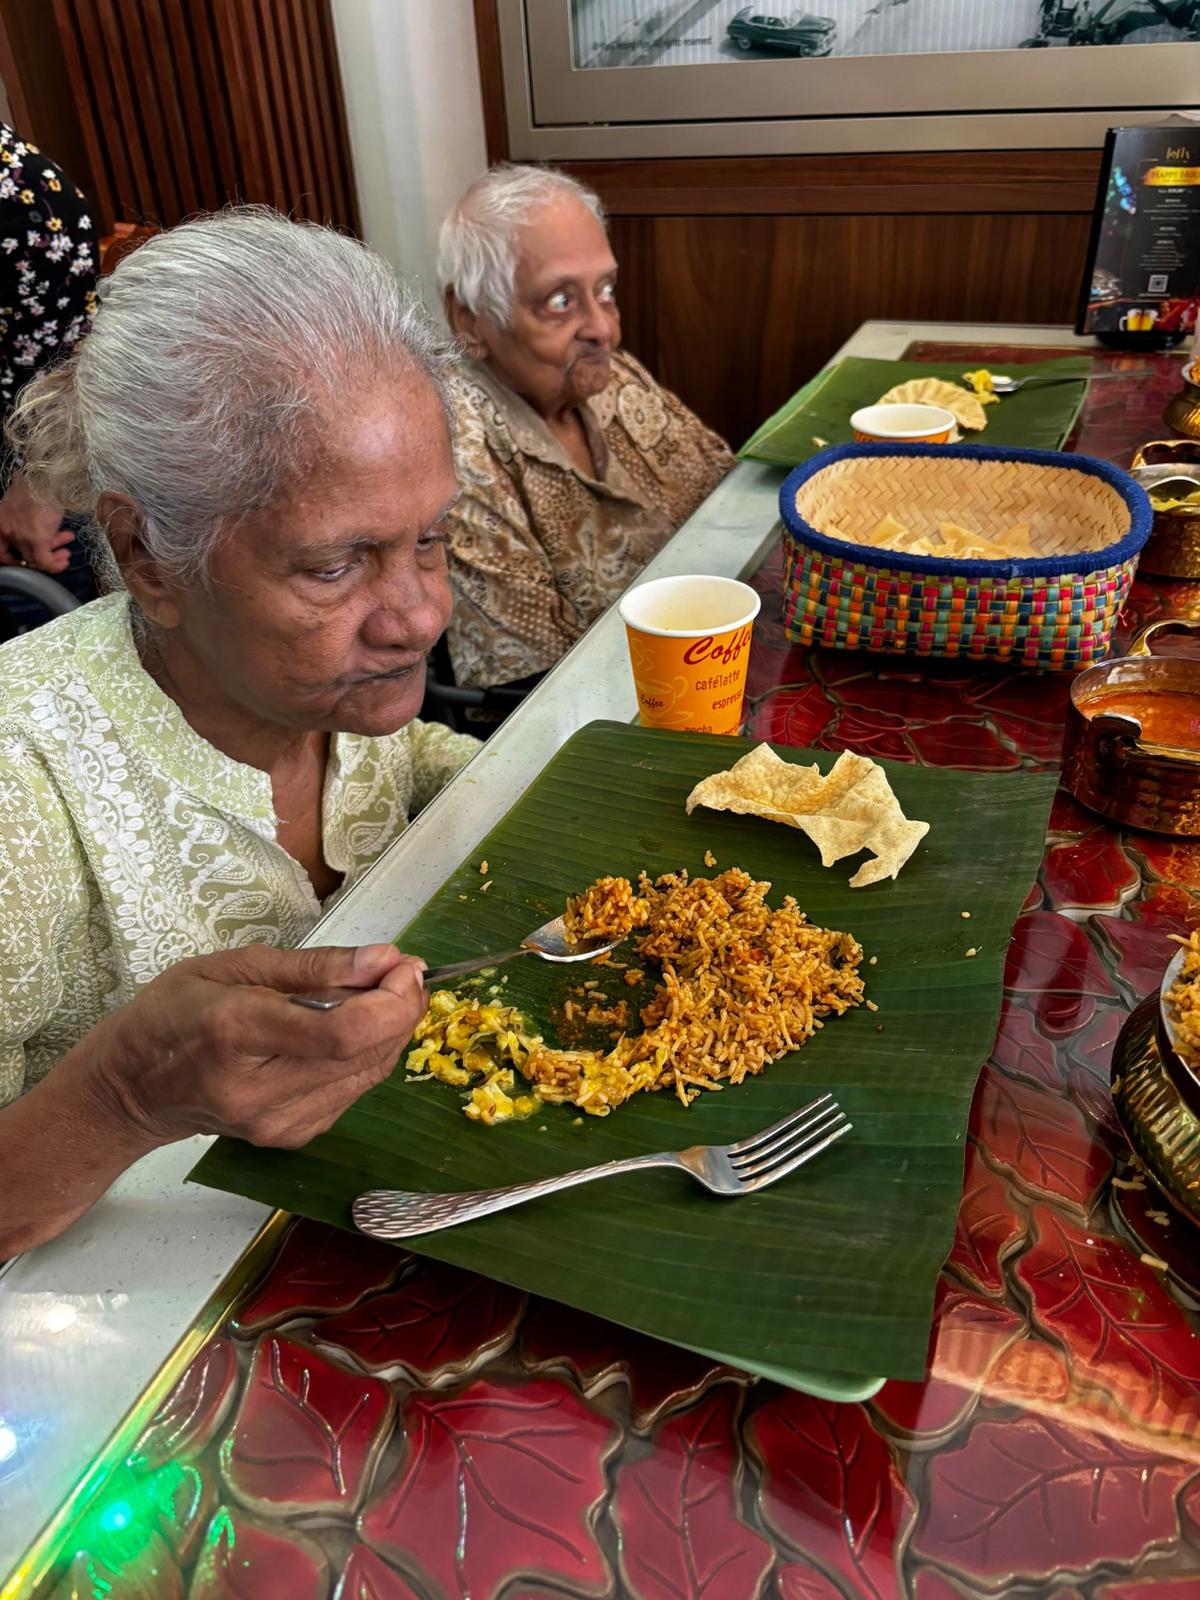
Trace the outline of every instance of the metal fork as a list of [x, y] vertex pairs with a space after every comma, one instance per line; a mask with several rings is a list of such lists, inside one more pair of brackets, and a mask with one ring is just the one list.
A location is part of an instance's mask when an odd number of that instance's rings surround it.
[[753, 1193], [785, 1178], [853, 1128], [828, 1092], [759, 1133], [727, 1146], [700, 1146], [612, 1161], [545, 1179], [496, 1189], [445, 1194], [376, 1190], [364, 1193], [352, 1205], [353, 1220], [361, 1232], [383, 1240], [404, 1239], [443, 1229], [588, 1182], [649, 1167], [679, 1167], [714, 1194], [731, 1197]]

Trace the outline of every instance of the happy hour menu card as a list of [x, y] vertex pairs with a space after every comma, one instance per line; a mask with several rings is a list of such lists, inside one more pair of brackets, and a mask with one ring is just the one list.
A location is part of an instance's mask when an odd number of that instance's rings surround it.
[[1106, 145], [1096, 216], [1077, 330], [1082, 333], [1175, 332], [1193, 329], [1200, 309], [1200, 127], [1181, 126], [1110, 129]]

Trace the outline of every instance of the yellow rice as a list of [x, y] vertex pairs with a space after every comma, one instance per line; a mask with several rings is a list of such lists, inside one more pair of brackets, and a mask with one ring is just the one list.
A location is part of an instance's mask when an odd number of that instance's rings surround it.
[[1183, 945], [1185, 953], [1179, 976], [1168, 992], [1166, 999], [1177, 1050], [1190, 1066], [1200, 1071], [1200, 932], [1193, 932], [1188, 940], [1177, 940]]

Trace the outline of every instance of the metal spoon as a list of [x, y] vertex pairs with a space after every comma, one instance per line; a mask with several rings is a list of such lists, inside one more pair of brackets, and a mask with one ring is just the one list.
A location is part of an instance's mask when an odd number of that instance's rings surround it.
[[[600, 939], [575, 943], [568, 940], [561, 914], [529, 934], [516, 949], [474, 957], [426, 970], [423, 981], [427, 989], [449, 980], [495, 966], [526, 954], [535, 954], [544, 960], [558, 964], [568, 964], [588, 960], [612, 950], [621, 942], [624, 935], [606, 942]], [[289, 995], [289, 1000], [296, 1005], [319, 1011], [329, 1011], [341, 1005], [343, 1001], [367, 991], [345, 987]]]
[[1133, 379], [1156, 375], [1156, 369], [1137, 369], [1133, 371], [1115, 371], [1086, 375], [1036, 374], [1021, 378], [992, 374], [992, 386], [996, 395], [1008, 395], [1016, 392], [1028, 384], [1035, 383], [1093, 382], [1121, 378]]

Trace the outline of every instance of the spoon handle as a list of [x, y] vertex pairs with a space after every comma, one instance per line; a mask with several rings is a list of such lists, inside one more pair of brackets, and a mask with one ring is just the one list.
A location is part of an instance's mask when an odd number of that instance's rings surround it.
[[[484, 955], [426, 970], [423, 980], [425, 988], [429, 989], [448, 980], [489, 968], [529, 952], [528, 947], [504, 952]], [[304, 1008], [324, 1012], [338, 1008], [345, 1000], [370, 991], [350, 988], [340, 989], [335, 988], [304, 993], [293, 993], [287, 997], [292, 1003]]]
[[[1126, 379], [1133, 379], [1156, 375], [1155, 369], [1148, 368], [1131, 371], [1116, 371], [1093, 373], [1086, 376], [1082, 380], [1088, 383]], [[1048, 374], [1039, 374], [1016, 380], [1016, 389], [1029, 384], [1045, 384], [1076, 383], [1080, 381], [1082, 375]]]
[[429, 988], [446, 981], [498, 965], [519, 956], [530, 953], [526, 946], [509, 951], [478, 956], [427, 970], [424, 976], [425, 987]]

